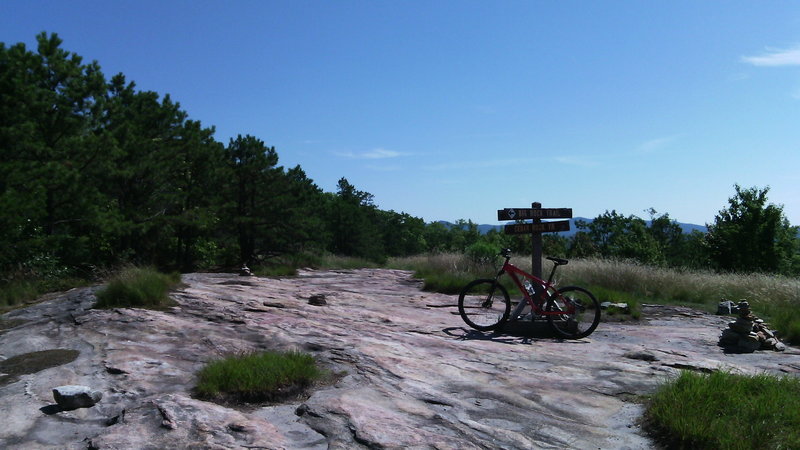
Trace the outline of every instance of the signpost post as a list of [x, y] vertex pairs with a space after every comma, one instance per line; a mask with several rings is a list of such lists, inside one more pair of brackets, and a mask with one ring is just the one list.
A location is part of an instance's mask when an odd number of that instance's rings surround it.
[[498, 220], [523, 220], [530, 219], [530, 222], [505, 225], [504, 230], [505, 234], [530, 234], [532, 243], [532, 268], [531, 273], [542, 279], [542, 232], [550, 232], [569, 231], [570, 225], [568, 220], [544, 222], [540, 219], [572, 218], [572, 208], [541, 208], [541, 203], [533, 202], [530, 209], [526, 208], [506, 208], [498, 211]]

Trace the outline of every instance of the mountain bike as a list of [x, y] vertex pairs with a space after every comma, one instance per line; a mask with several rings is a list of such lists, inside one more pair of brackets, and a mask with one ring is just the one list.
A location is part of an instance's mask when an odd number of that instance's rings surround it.
[[[599, 303], [592, 293], [582, 287], [570, 286], [556, 289], [553, 280], [557, 267], [569, 263], [566, 259], [547, 257], [554, 264], [547, 281], [543, 280], [522, 270], [510, 263], [511, 249], [504, 249], [500, 253], [506, 260], [494, 278], [477, 279], [467, 284], [459, 294], [458, 307], [460, 315], [469, 326], [480, 331], [500, 330], [510, 317], [514, 320], [521, 319], [526, 306], [530, 306], [534, 321], [537, 316], [544, 317], [556, 334], [564, 338], [575, 339], [586, 337], [595, 330], [600, 320], [601, 310]], [[512, 315], [510, 298], [507, 290], [499, 281], [506, 272], [523, 295]]]

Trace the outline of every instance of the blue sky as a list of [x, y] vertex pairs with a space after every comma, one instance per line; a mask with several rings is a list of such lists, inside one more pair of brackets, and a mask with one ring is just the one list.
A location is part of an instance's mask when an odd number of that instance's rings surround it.
[[339, 177], [372, 194], [380, 208], [403, 211], [428, 221], [465, 219], [495, 224], [497, 208], [524, 207], [537, 200], [547, 207], [572, 207], [576, 216], [594, 217], [609, 209], [646, 218], [649, 207], [682, 222], [709, 224], [734, 192], [733, 185], [770, 187], [769, 201], [782, 205], [792, 225], [800, 221], [800, 2], [602, 1], [79, 1], [0, 0], [0, 42], [33, 45], [38, 31], [56, 32], [64, 41], [63, 47], [100, 64], [107, 78], [121, 71], [141, 89], [171, 94], [194, 119], [216, 127], [216, 138], [225, 143], [238, 134], [251, 134], [276, 147], [282, 166], [300, 165], [323, 190], [334, 191]]

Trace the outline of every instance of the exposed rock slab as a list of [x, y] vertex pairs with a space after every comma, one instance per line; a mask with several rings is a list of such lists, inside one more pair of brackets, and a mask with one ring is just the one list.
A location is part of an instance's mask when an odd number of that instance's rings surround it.
[[[682, 369], [710, 372], [722, 368], [744, 373], [800, 373], [800, 350], [789, 348], [783, 353], [726, 354], [716, 343], [727, 319], [686, 308], [647, 306], [641, 324], [604, 323], [587, 340], [563, 341], [525, 330], [533, 325], [509, 327], [522, 333], [493, 335], [467, 329], [456, 312], [454, 296], [424, 293], [408, 272], [393, 270], [355, 270], [351, 271], [306, 271], [294, 279], [271, 279], [220, 274], [185, 274], [186, 287], [173, 295], [179, 306], [163, 312], [134, 309], [91, 310], [94, 289], [76, 289], [59, 297], [3, 316], [17, 325], [0, 332], [0, 360], [47, 349], [74, 349], [80, 356], [66, 364], [22, 375], [0, 388], [0, 416], [6, 420], [0, 431], [1, 448], [132, 448], [361, 448], [650, 448], [653, 444], [640, 433], [637, 422], [643, 406], [633, 401]], [[227, 407], [191, 398], [196, 372], [210, 360], [234, 353], [262, 349], [298, 349], [312, 353], [341, 379], [289, 404]], [[53, 387], [73, 384], [90, 386], [103, 393], [103, 401], [90, 408], [64, 412], [47, 412]], [[309, 305], [309, 297], [324, 295], [325, 305]]]

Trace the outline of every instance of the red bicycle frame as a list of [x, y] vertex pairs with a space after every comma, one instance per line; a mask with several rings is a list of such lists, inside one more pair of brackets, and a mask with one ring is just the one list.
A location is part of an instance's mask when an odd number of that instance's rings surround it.
[[[505, 262], [495, 278], [496, 280], [505, 273], [507, 272], [531, 308], [532, 312], [538, 315], [550, 315], [573, 314], [575, 311], [575, 305], [571, 302], [564, 302], [567, 306], [567, 310], [559, 309], [551, 311], [546, 311], [544, 306], [548, 297], [548, 292], [553, 292], [549, 295], [556, 295], [557, 291], [552, 282], [556, 268], [559, 264], [555, 262], [547, 281], [543, 280], [520, 269], [509, 262], [510, 258], [506, 257]], [[533, 299], [518, 276], [531, 280], [534, 292], [538, 298], [538, 302]], [[516, 320], [520, 315], [525, 306], [525, 302], [520, 302], [511, 315], [511, 320]]]

